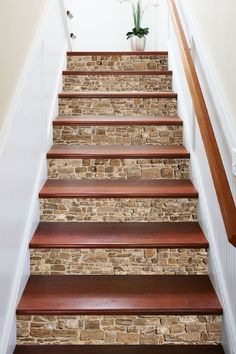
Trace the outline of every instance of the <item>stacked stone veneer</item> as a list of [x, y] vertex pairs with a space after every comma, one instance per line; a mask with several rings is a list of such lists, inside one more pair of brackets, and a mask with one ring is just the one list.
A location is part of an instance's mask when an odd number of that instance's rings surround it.
[[168, 55], [155, 55], [151, 56], [143, 55], [121, 55], [123, 56], [115, 55], [92, 55], [85, 56], [73, 55], [67, 57], [67, 66], [68, 70], [84, 70], [88, 71], [97, 70], [112, 70], [110, 71], [117, 70], [117, 71], [124, 70], [128, 71], [159, 70], [168, 70]]
[[164, 74], [162, 75], [135, 75], [131, 76], [125, 75], [96, 75], [64, 75], [63, 80], [63, 89], [66, 91], [150, 91], [171, 91], [172, 85], [172, 80], [171, 75]]
[[189, 179], [189, 159], [50, 159], [48, 162], [48, 177], [51, 179], [91, 179], [95, 178], [100, 179], [180, 179]]
[[41, 221], [104, 221], [111, 222], [115, 221], [132, 222], [138, 222], [147, 221], [151, 222], [168, 221], [178, 222], [189, 221], [197, 221], [197, 200], [189, 198], [172, 199], [164, 198], [86, 198], [71, 198], [67, 199], [53, 198], [49, 198], [40, 200], [41, 208]]
[[195, 316], [135, 316], [127, 315], [125, 316], [18, 316], [17, 326], [18, 328], [18, 343], [21, 344], [119, 344], [215, 344], [220, 344], [221, 322], [221, 316]]
[[125, 125], [121, 126], [117, 126], [113, 125], [109, 126], [87, 126], [65, 125], [63, 126], [54, 126], [53, 132], [54, 144], [60, 144], [73, 145], [77, 144], [84, 145], [94, 145], [98, 144], [103, 145], [109, 144], [128, 145], [140, 145], [144, 144], [167, 145], [182, 145], [182, 126], [141, 126], [137, 125], [129, 126]]
[[193, 274], [207, 274], [207, 250], [203, 249], [111, 249], [71, 249], [66, 248], [62, 249], [31, 249], [31, 274], [44, 274], [69, 275], [74, 274], [81, 275], [126, 275], [130, 274], [157, 275], [169, 275], [178, 274], [182, 275]]
[[60, 98], [59, 103], [59, 115], [104, 115], [127, 116], [127, 115], [134, 116], [132, 115], [139, 116], [177, 116], [177, 100], [174, 98]]

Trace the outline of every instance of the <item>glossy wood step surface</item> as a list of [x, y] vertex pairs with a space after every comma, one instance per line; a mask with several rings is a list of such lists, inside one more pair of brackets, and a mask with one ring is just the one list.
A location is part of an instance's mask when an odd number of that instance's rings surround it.
[[192, 222], [193, 223], [182, 222], [176, 223], [164, 222], [160, 223], [134, 222], [65, 222], [45, 222], [39, 224], [31, 241], [30, 248], [208, 248], [208, 243], [198, 223]]
[[150, 56], [160, 56], [158, 55], [164, 56], [162, 55], [168, 56], [168, 52], [166, 51], [139, 51], [135, 52], [131, 51], [92, 51], [93, 52], [85, 51], [68, 51], [67, 54], [67, 56], [111, 56], [115, 55], [122, 56], [143, 56], [141, 57]]
[[222, 310], [221, 306], [208, 277], [203, 275], [199, 276], [190, 275], [186, 276], [176, 275], [145, 276], [137, 275], [114, 276], [72, 275], [61, 276], [51, 275], [45, 276], [37, 275], [30, 277], [23, 294], [17, 309], [17, 315], [24, 315], [49, 314], [53, 315], [58, 314], [64, 315], [68, 314], [75, 315], [83, 314], [92, 315], [108, 314], [112, 315], [117, 314], [134, 314], [138, 315], [145, 314], [165, 315], [210, 314], [222, 314]]
[[198, 193], [190, 180], [99, 180], [95, 179], [87, 180], [56, 180], [49, 179], [42, 188], [39, 194], [40, 198], [84, 198], [88, 197], [95, 198], [168, 198], [198, 198]]
[[158, 99], [162, 98], [171, 99], [177, 99], [177, 94], [172, 92], [136, 92], [138, 91], [130, 92], [98, 92], [92, 91], [80, 92], [70, 91], [66, 91], [59, 94], [59, 98], [71, 99], [76, 98], [80, 99], [87, 98], [92, 98], [90, 99], [97, 98], [118, 98], [116, 99], [123, 98], [149, 98]]
[[185, 159], [190, 158], [190, 154], [184, 147], [180, 146], [168, 146], [146, 145], [94, 145], [78, 146], [54, 145], [47, 154], [47, 158], [56, 159], [66, 158], [70, 159], [91, 158], [103, 158], [107, 159], [122, 158], [126, 159], [133, 158], [147, 158], [166, 159], [170, 158]]
[[52, 122], [54, 126], [71, 125], [99, 125], [103, 126], [110, 125], [146, 125], [169, 126], [183, 126], [183, 121], [178, 117], [168, 117], [142, 116], [102, 116], [60, 116]]
[[64, 76], [70, 75], [68, 76], [92, 76], [96, 75], [109, 76], [143, 76], [147, 75], [150, 76], [170, 76], [172, 75], [172, 71], [166, 70], [159, 70], [153, 71], [149, 70], [143, 71], [99, 71], [96, 70], [90, 71], [83, 70], [85, 71], [69, 70], [62, 71]]
[[27, 345], [23, 346], [17, 346], [13, 354], [81, 354], [224, 354], [223, 346], [217, 345], [78, 345], [80, 346], [72, 345], [44, 345], [42, 346], [38, 345], [30, 346]]

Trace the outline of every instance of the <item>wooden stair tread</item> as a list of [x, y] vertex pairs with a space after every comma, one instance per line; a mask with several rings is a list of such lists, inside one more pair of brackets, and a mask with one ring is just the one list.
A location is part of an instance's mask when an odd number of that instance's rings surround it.
[[146, 125], [169, 126], [183, 126], [183, 121], [178, 117], [169, 117], [147, 116], [102, 116], [60, 116], [52, 122], [54, 126], [69, 125], [105, 125], [103, 126], [110, 125]]
[[125, 75], [128, 76], [139, 76], [143, 75], [154, 76], [161, 76], [165, 75], [166, 76], [170, 76], [172, 75], [172, 71], [166, 70], [159, 70], [153, 71], [149, 70], [141, 71], [114, 71], [104, 71], [96, 71], [98, 70], [88, 71], [66, 70], [62, 72], [64, 76], [70, 75], [68, 76], [88, 76], [92, 75], [107, 76], [121, 76]]
[[59, 94], [59, 98], [112, 98], [163, 98], [177, 99], [177, 94], [173, 92], [146, 92], [148, 91], [139, 92], [135, 91], [131, 92], [118, 91], [110, 92], [112, 91], [107, 92], [91, 91], [80, 92], [72, 91], [65, 91]]
[[197, 198], [198, 194], [195, 188], [189, 180], [99, 180], [95, 179], [89, 180], [57, 180], [49, 179], [42, 188], [39, 194], [40, 198], [81, 198], [85, 197], [98, 198], [106, 197], [122, 198], [124, 197], [133, 198]]
[[125, 51], [82, 51], [68, 51], [67, 54], [67, 56], [111, 56], [115, 55], [122, 56], [139, 56], [141, 55], [142, 57], [149, 56], [154, 56], [163, 55], [168, 56], [168, 52], [166, 51], [143, 51], [141, 52]]
[[15, 350], [13, 354], [42, 354], [42, 352], [45, 354], [191, 354], [224, 354], [224, 351], [221, 345], [42, 345], [24, 345], [18, 345]]
[[78, 158], [180, 158], [189, 158], [190, 156], [189, 152], [182, 146], [168, 146], [146, 145], [83, 145], [54, 145], [50, 150], [47, 155], [48, 158], [71, 158], [69, 159]]
[[180, 222], [178, 223], [164, 222], [159, 223], [135, 222], [48, 222], [43, 222], [38, 225], [30, 244], [30, 248], [208, 248], [208, 242], [203, 233], [198, 223], [192, 222]]
[[146, 275], [124, 275], [126, 276], [112, 275], [77, 275], [37, 275], [30, 277], [27, 284], [17, 309], [17, 315], [36, 314], [75, 314], [89, 314], [93, 315], [106, 314], [156, 314], [160, 315], [169, 314], [173, 315], [200, 314], [222, 314], [222, 308], [212, 286], [208, 276], [196, 275], [190, 275], [186, 276], [178, 275], [162, 275], [158, 276]]

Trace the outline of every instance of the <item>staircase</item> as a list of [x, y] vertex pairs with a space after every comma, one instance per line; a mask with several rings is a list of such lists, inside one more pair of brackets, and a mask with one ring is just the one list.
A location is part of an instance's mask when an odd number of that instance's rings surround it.
[[15, 354], [61, 354], [167, 354], [224, 353], [221, 344], [221, 323], [222, 309], [207, 274], [208, 243], [197, 221], [198, 194], [189, 178], [189, 154], [182, 144], [182, 121], [177, 116], [177, 95], [171, 91], [173, 74], [168, 70], [168, 56], [166, 52], [124, 53], [68, 53], [68, 70], [63, 73], [64, 90], [59, 96], [59, 117], [53, 122], [54, 144], [48, 153], [48, 179], [40, 192], [41, 221], [30, 243], [31, 265], [31, 275], [17, 309], [17, 335], [18, 343]]

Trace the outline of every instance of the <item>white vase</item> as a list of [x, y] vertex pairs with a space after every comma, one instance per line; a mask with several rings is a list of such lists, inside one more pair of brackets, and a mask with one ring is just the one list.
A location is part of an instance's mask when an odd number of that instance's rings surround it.
[[138, 36], [135, 36], [131, 37], [131, 45], [132, 51], [139, 51], [141, 52], [145, 50], [146, 41], [146, 37], [145, 36], [140, 38]]

